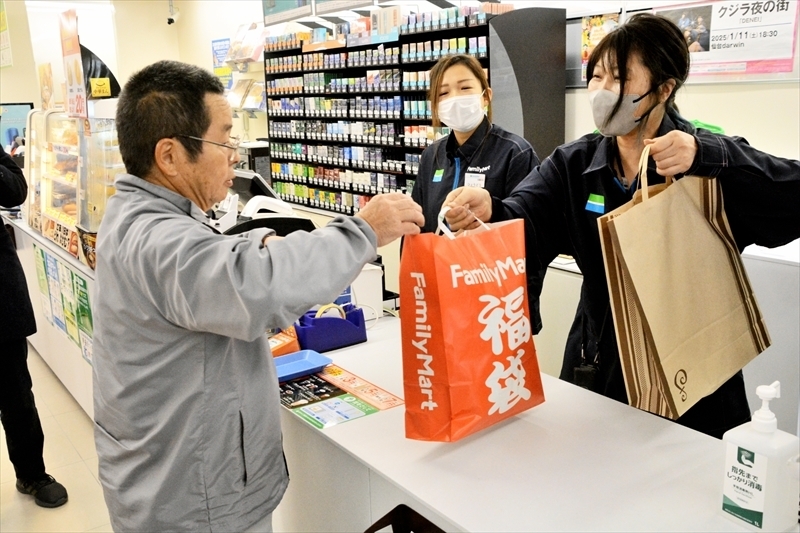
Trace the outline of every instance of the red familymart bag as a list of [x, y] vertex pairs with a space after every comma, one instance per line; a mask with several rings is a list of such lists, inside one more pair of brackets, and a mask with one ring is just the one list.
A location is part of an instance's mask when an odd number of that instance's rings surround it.
[[405, 406], [406, 438], [435, 441], [455, 441], [544, 402], [541, 378], [532, 335], [528, 305], [523, 221], [515, 220], [490, 225], [455, 237], [446, 228], [442, 228], [450, 237], [429, 233], [405, 238], [400, 270], [400, 300]]

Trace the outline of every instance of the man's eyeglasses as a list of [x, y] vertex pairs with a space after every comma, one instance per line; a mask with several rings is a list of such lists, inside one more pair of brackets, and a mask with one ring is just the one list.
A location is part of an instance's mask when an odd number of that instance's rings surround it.
[[231, 150], [229, 157], [229, 162], [234, 162], [236, 157], [241, 140], [240, 138], [234, 136], [230, 137], [229, 143], [222, 143], [205, 139], [198, 137], [186, 135], [177, 135], [177, 136], [211, 144], [223, 147]]

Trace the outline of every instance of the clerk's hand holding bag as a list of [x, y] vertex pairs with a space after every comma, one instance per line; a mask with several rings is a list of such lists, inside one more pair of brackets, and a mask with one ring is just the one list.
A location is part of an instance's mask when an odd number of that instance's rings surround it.
[[639, 174], [642, 186], [631, 201], [598, 219], [616, 333], [627, 391], [631, 405], [674, 419], [682, 415], [699, 400], [715, 391], [770, 344], [768, 333], [730, 229], [719, 184], [716, 178], [686, 176], [674, 183], [669, 176], [664, 184], [648, 186], [647, 167], [650, 145], [646, 145], [641, 156]]
[[523, 221], [516, 220], [483, 226], [455, 237], [444, 225], [440, 216], [440, 227], [445, 235], [427, 233], [406, 237], [401, 261], [400, 276], [401, 321], [402, 335], [406, 437], [420, 440], [455, 441], [544, 402], [544, 397], [532, 333], [528, 305]]

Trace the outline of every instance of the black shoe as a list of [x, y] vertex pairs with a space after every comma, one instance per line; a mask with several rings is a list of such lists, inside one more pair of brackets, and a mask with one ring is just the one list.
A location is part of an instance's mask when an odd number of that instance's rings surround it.
[[59, 483], [50, 475], [46, 475], [42, 479], [35, 481], [30, 481], [19, 479], [16, 482], [16, 488], [20, 493], [27, 494], [34, 496], [36, 504], [42, 507], [51, 508], [59, 507], [67, 502], [68, 498], [67, 492], [64, 486]]

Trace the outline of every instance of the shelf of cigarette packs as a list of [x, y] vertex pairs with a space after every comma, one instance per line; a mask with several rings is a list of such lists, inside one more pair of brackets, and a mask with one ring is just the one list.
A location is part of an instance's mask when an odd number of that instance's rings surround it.
[[396, 66], [400, 64], [399, 56], [400, 46], [389, 46], [385, 44], [378, 45], [363, 45], [360, 50], [352, 49], [348, 51], [337, 50], [332, 52], [317, 51], [304, 53], [298, 48], [276, 51], [265, 51], [265, 74], [272, 75], [299, 72], [308, 72], [351, 69], [363, 69], [369, 67], [375, 67]]
[[267, 99], [270, 138], [301, 140], [318, 140], [336, 142], [348, 141], [360, 144], [390, 146], [426, 146], [431, 142], [426, 143], [409, 140], [410, 130], [421, 131], [421, 136], [414, 133], [413, 137], [428, 138], [426, 122], [431, 121], [431, 107], [425, 96], [395, 95], [389, 97], [376, 96], [372, 97], [336, 98], [318, 97]]
[[[406, 36], [412, 36], [422, 34], [436, 33], [445, 32], [449, 30], [456, 30], [486, 26], [495, 15], [487, 13], [483, 13], [475, 12], [468, 15], [459, 14], [457, 9], [449, 9], [435, 13], [410, 14], [406, 20], [405, 16], [403, 22], [398, 29], [401, 39]], [[437, 20], [433, 20], [434, 14], [438, 14], [440, 18]]]
[[320, 208], [339, 213], [353, 214], [359, 211], [374, 195], [393, 192], [406, 192], [406, 181], [402, 175], [383, 172], [360, 171], [352, 169], [345, 169], [328, 165], [290, 162], [279, 162], [274, 160], [271, 162], [273, 187], [282, 199], [295, 203]]
[[428, 93], [430, 68], [439, 57], [452, 53], [471, 53], [488, 67], [488, 19], [483, 14], [443, 21], [402, 28], [400, 34], [379, 44], [367, 38], [347, 39], [348, 47], [335, 43], [328, 49], [295, 48], [265, 51], [265, 70], [268, 88], [267, 111], [273, 163], [272, 178], [277, 190], [285, 200], [339, 212], [356, 212], [360, 204], [373, 194], [395, 190], [409, 193], [415, 179], [422, 150], [449, 132], [448, 128], [432, 128]]
[[347, 121], [327, 122], [319, 120], [302, 120], [280, 121], [274, 120], [269, 122], [269, 138], [277, 140], [307, 140], [329, 142], [348, 142], [361, 145], [402, 146], [402, 132], [398, 123], [383, 123], [372, 121]]
[[[343, 51], [337, 49], [332, 52], [315, 51], [298, 54], [293, 52], [286, 55], [278, 55], [274, 52], [265, 52], [265, 71], [268, 95], [295, 94], [322, 94], [399, 92], [401, 76], [399, 68], [399, 60], [400, 46], [372, 45], [368, 49]], [[291, 74], [302, 74], [302, 76], [285, 76]], [[394, 68], [373, 68], [371, 67], [396, 67]]]
[[468, 54], [481, 60], [489, 58], [488, 42], [489, 38], [488, 21], [493, 17], [484, 13], [479, 13], [464, 17], [458, 17], [454, 19], [448, 19], [445, 26], [445, 21], [434, 21], [430, 20], [417, 22], [409, 19], [410, 24], [400, 26], [401, 52], [400, 56], [401, 64], [427, 63], [431, 66], [442, 57], [454, 54]]

